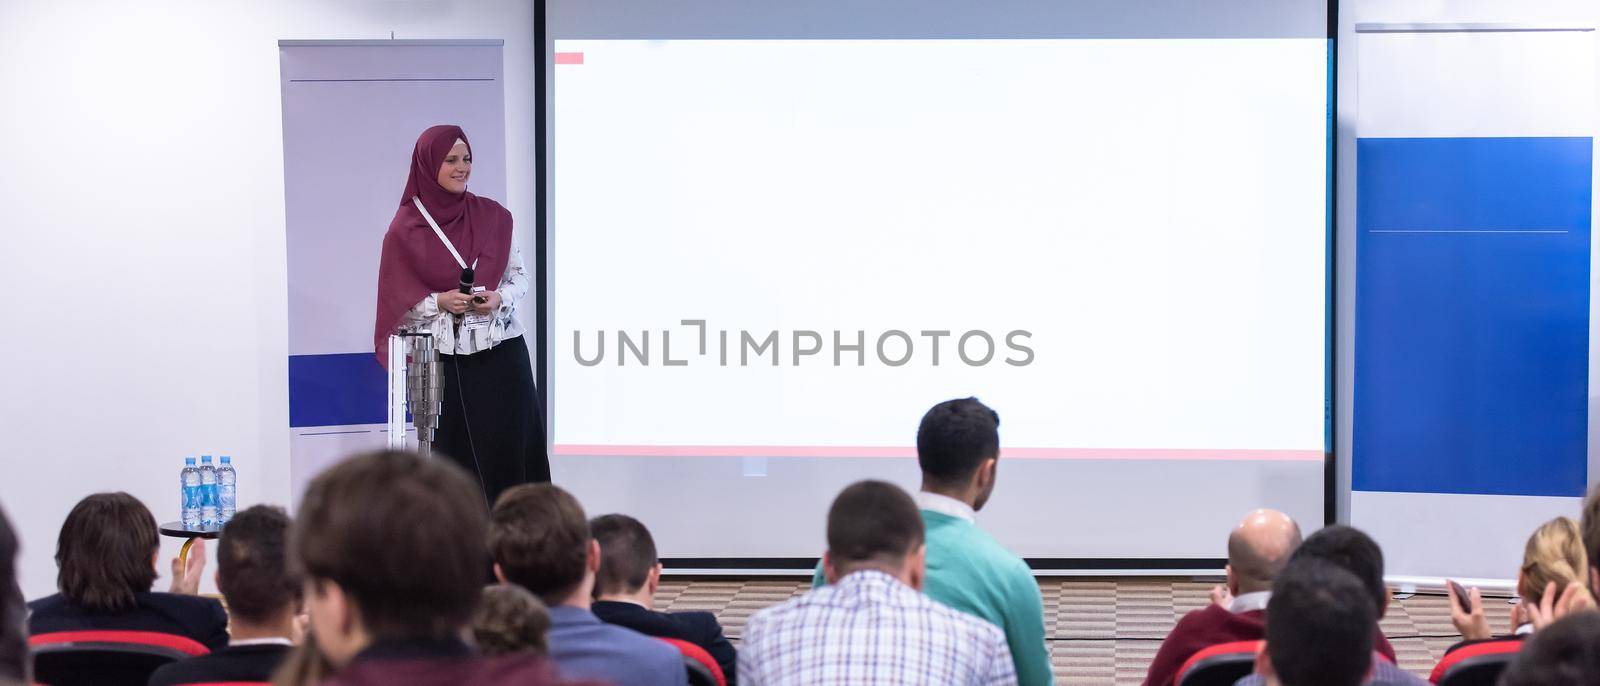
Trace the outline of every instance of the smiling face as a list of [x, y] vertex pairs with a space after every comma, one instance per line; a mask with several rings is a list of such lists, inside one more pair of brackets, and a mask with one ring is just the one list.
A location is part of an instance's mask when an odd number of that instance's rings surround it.
[[466, 144], [458, 140], [445, 157], [439, 171], [437, 181], [440, 186], [451, 193], [459, 194], [464, 192], [471, 172], [472, 159]]

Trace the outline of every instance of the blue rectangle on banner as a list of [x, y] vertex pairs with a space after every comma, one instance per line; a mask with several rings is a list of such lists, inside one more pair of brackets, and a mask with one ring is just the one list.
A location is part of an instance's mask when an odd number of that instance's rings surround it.
[[387, 422], [388, 400], [387, 376], [373, 352], [357, 353], [289, 356], [289, 383], [290, 427], [341, 426], [363, 424], [381, 424]]
[[1585, 490], [1587, 466], [1587, 372], [1592, 139], [1586, 138], [1477, 138], [1359, 139], [1358, 144], [1358, 211], [1352, 485], [1354, 490], [1575, 497]]

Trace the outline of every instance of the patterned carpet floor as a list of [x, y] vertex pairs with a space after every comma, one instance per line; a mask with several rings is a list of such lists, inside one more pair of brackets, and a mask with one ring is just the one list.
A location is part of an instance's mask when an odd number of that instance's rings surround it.
[[[1112, 579], [1042, 579], [1041, 584], [1049, 646], [1058, 682], [1089, 685], [1139, 684], [1162, 639], [1182, 615], [1207, 603], [1211, 584], [1184, 579], [1146, 578]], [[787, 578], [669, 578], [664, 579], [657, 600], [658, 610], [708, 610], [718, 615], [729, 637], [738, 637], [751, 613], [806, 592], [810, 580]], [[1424, 678], [1447, 648], [1459, 639], [1449, 619], [1447, 600], [1442, 596], [1421, 595], [1392, 602], [1381, 626], [1395, 647], [1400, 665]], [[1506, 631], [1509, 608], [1503, 599], [1487, 599], [1490, 620], [1496, 632]]]

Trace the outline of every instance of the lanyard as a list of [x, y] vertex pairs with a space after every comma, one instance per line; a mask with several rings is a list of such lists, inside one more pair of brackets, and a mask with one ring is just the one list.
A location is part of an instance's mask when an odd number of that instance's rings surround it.
[[[422, 215], [463, 271], [469, 268], [452, 243], [426, 209], [418, 198], [414, 196], [413, 202]], [[471, 268], [476, 268], [477, 261], [476, 257]]]

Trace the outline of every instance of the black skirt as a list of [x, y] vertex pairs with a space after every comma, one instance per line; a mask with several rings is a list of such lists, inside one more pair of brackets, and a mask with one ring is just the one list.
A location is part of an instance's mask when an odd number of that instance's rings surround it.
[[543, 424], [544, 413], [534, 384], [526, 343], [520, 336], [503, 341], [491, 349], [468, 355], [440, 355], [445, 381], [443, 406], [433, 448], [436, 453], [459, 464], [480, 483], [490, 507], [503, 490], [522, 483], [550, 481], [550, 473]]

